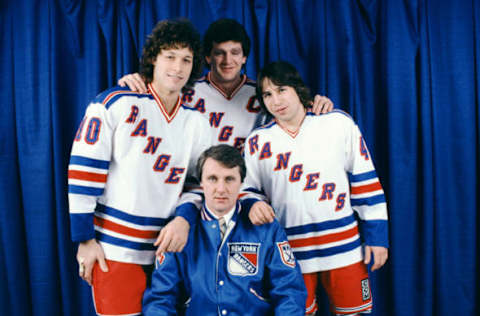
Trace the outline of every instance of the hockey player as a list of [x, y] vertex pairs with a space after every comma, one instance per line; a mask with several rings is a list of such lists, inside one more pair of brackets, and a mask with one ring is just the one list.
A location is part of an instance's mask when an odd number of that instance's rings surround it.
[[308, 292], [307, 313], [314, 313], [317, 309], [315, 294], [318, 276], [329, 297], [332, 313], [338, 315], [353, 315], [371, 312], [372, 304], [367, 267], [373, 261], [372, 272], [384, 265], [388, 256], [388, 228], [386, 203], [382, 187], [377, 177], [372, 160], [362, 136], [356, 124], [346, 113], [336, 110], [321, 116], [312, 115], [305, 110], [311, 97], [308, 90], [296, 69], [285, 61], [268, 64], [258, 75], [257, 92], [262, 108], [274, 117], [274, 121], [253, 131], [247, 139], [244, 152], [247, 169], [246, 190], [252, 196], [265, 194], [277, 213], [263, 212], [258, 208], [250, 212], [250, 219], [257, 224], [271, 221], [275, 216], [285, 229], [291, 246], [303, 273]]
[[[233, 19], [221, 19], [211, 23], [203, 38], [203, 47], [206, 61], [210, 71], [205, 77], [195, 83], [194, 89], [184, 93], [182, 100], [189, 106], [196, 109], [205, 116], [214, 132], [215, 136], [214, 144], [229, 144], [239, 149], [243, 148], [244, 141], [253, 128], [260, 125], [266, 121], [266, 117], [260, 113], [260, 107], [255, 95], [255, 83], [242, 74], [242, 69], [247, 60], [250, 50], [250, 39], [243, 26]], [[123, 86], [128, 85], [132, 90], [142, 92], [146, 90], [143, 78], [140, 74], [132, 74], [122, 77], [119, 81], [119, 85]], [[186, 235], [177, 234], [177, 238], [167, 239], [160, 244], [159, 252], [168, 251], [180, 251], [187, 239]], [[328, 98], [317, 95], [314, 100], [312, 110], [317, 114], [331, 111], [333, 104]], [[192, 200], [182, 200], [184, 207], [181, 212], [191, 223], [196, 207], [188, 208], [188, 203]], [[254, 208], [258, 207], [273, 212], [268, 204], [259, 202]], [[194, 202], [198, 205], [199, 199]]]
[[[259, 104], [255, 97], [255, 82], [241, 73], [250, 52], [250, 39], [243, 26], [233, 19], [219, 19], [211, 24], [204, 35], [203, 42], [206, 63], [210, 70], [205, 77], [196, 82], [194, 89], [187, 92], [182, 97], [185, 104], [198, 110], [208, 119], [217, 136], [215, 142], [219, 144], [228, 144], [242, 150], [245, 139], [254, 127], [262, 125], [265, 121], [265, 116], [261, 115]], [[146, 90], [143, 78], [138, 74], [130, 74], [121, 78], [118, 82], [122, 86], [128, 85], [134, 91], [142, 92]], [[312, 109], [316, 114], [329, 112], [333, 107], [331, 100], [326, 97], [317, 95], [314, 100]]]
[[237, 200], [241, 185], [246, 173], [244, 160], [238, 150], [228, 145], [217, 145], [204, 152], [197, 163], [197, 168], [205, 194], [204, 203], [199, 213], [198, 224], [193, 227], [186, 246], [181, 253], [167, 253], [158, 257], [155, 270], [152, 276], [152, 286], [145, 291], [143, 311], [144, 315], [194, 315], [304, 315], [306, 292], [299, 270], [283, 229], [277, 221], [261, 226], [254, 226], [247, 217], [251, 202], [246, 200], [241, 202]]
[[90, 103], [74, 140], [69, 167], [69, 197], [72, 239], [80, 243], [77, 254], [80, 276], [92, 286], [92, 292], [97, 313], [105, 315], [133, 315], [141, 313], [141, 299], [149, 277], [148, 268], [152, 269], [155, 256], [155, 247], [162, 238], [168, 242], [178, 233], [179, 227], [188, 229], [185, 219], [177, 217], [167, 225], [173, 214], [186, 178], [193, 174], [195, 161], [205, 149], [211, 146], [212, 140], [208, 122], [199, 112], [181, 105], [180, 92], [185, 87], [190, 87], [201, 72], [202, 62], [200, 37], [191, 23], [185, 20], [166, 20], [158, 23], [145, 43], [141, 64], [141, 72], [149, 88], [146, 93], [136, 93], [124, 88], [113, 88], [102, 93]]

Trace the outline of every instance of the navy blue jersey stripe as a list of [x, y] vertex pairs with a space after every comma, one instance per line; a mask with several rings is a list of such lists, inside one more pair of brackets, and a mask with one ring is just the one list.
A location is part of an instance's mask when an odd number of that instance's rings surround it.
[[257, 128], [252, 131], [252, 133], [256, 131], [256, 130], [267, 129], [268, 129], [276, 125], [277, 124], [276, 121], [270, 121], [272, 122], [268, 122], [268, 123]]
[[384, 194], [379, 194], [381, 195], [376, 195], [371, 197], [365, 198], [359, 198], [357, 199], [351, 198], [351, 204], [352, 206], [369, 205], [369, 206], [377, 204], [386, 202], [386, 200]]
[[190, 107], [183, 104], [181, 104], [181, 107], [186, 110], [197, 111], [199, 112], [198, 109], [194, 108], [195, 107]]
[[322, 249], [318, 249], [306, 251], [295, 251], [294, 249], [294, 254], [297, 260], [305, 260], [317, 257], [326, 257], [342, 253], [347, 252], [361, 246], [361, 242], [360, 237], [354, 241], [343, 245]]
[[139, 216], [134, 215], [126, 213], [117, 209], [100, 204], [97, 204], [96, 211], [116, 218], [132, 223], [145, 226], [164, 226], [170, 219]]
[[81, 156], [72, 155], [70, 159], [70, 164], [80, 165], [85, 166], [91, 167], [108, 170], [109, 166], [109, 161], [94, 159]]
[[377, 178], [377, 175], [375, 170], [373, 170], [371, 171], [354, 175], [353, 174], [349, 174], [349, 181], [352, 182], [358, 182], [371, 179]]
[[88, 187], [84, 186], [74, 185], [68, 185], [68, 191], [69, 193], [78, 194], [95, 196], [99, 196], [103, 194], [104, 190], [103, 188]]
[[98, 95], [97, 95], [93, 101], [93, 103], [104, 103], [108, 97], [108, 102], [105, 103], [105, 107], [108, 109], [118, 98], [125, 96], [134, 96], [138, 98], [146, 98], [153, 99], [153, 96], [150, 94], [144, 94], [136, 92], [130, 90], [130, 88], [126, 87], [115, 86], [102, 92]]
[[96, 96], [93, 101], [93, 102], [98, 103], [103, 103], [103, 101], [111, 94], [120, 91], [131, 92], [130, 88], [126, 87], [115, 86], [103, 91]]
[[333, 109], [331, 112], [327, 113], [325, 113], [325, 115], [332, 114], [336, 113], [341, 114], [347, 117], [351, 120], [354, 121], [352, 117], [346, 112], [342, 110], [338, 109]]
[[152, 244], [154, 243], [146, 242], [145, 243], [139, 242], [135, 242], [111, 236], [101, 232], [97, 231], [96, 232], [96, 238], [101, 241], [107, 243], [127, 248], [138, 250], [148, 250], [152, 251], [156, 249], [156, 247]]
[[105, 102], [105, 106], [107, 109], [112, 105], [120, 98], [127, 96], [133, 96], [140, 99], [143, 98], [147, 98], [152, 100], [155, 98], [150, 94], [141, 94], [134, 92], [126, 92], [124, 93], [120, 93], [110, 98], [106, 104]]
[[340, 219], [327, 221], [319, 223], [314, 223], [300, 226], [290, 227], [285, 229], [288, 236], [307, 233], [314, 232], [320, 232], [325, 230], [338, 228], [346, 226], [356, 221], [356, 220], [353, 214], [351, 215]]

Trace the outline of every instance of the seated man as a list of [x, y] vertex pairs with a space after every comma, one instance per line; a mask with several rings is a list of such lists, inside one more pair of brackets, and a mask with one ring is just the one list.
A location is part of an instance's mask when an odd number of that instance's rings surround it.
[[146, 290], [143, 302], [143, 314], [148, 315], [176, 315], [184, 311], [188, 315], [288, 315], [304, 315], [305, 309], [306, 291], [300, 271], [287, 241], [285, 232], [276, 220], [266, 225], [254, 226], [248, 218], [251, 200], [238, 201], [237, 198], [246, 173], [245, 163], [240, 153], [233, 147], [226, 145], [218, 145], [206, 150], [198, 160], [197, 169], [205, 195], [204, 204], [199, 214], [201, 218], [191, 230], [187, 244], [181, 253], [166, 253], [157, 257], [151, 288]]

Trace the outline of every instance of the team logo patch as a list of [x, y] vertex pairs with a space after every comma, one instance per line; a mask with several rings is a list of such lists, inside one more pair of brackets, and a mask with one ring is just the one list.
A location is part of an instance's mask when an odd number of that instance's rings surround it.
[[296, 263], [295, 262], [295, 258], [292, 250], [287, 240], [283, 242], [277, 242], [277, 246], [283, 263], [288, 266], [293, 267], [295, 267]]
[[370, 294], [369, 281], [368, 279], [365, 279], [361, 280], [362, 295], [363, 301], [366, 301], [370, 299], [371, 295]]
[[260, 243], [252, 243], [236, 242], [234, 243], [227, 243], [228, 247], [228, 270], [230, 274], [235, 275], [243, 276], [250, 275], [255, 275], [258, 270], [258, 256], [260, 248]]

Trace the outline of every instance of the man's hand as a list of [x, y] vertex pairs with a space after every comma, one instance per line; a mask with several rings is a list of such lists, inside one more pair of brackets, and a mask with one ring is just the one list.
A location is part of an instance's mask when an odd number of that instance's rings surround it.
[[333, 103], [328, 97], [324, 96], [316, 95], [312, 104], [312, 108], [311, 111], [312, 112], [317, 115], [322, 114], [324, 114], [332, 111], [333, 109]]
[[275, 215], [273, 210], [271, 206], [267, 203], [263, 201], [258, 201], [253, 204], [250, 210], [249, 214], [249, 218], [251, 222], [255, 225], [260, 225], [273, 222]]
[[181, 252], [187, 242], [190, 226], [188, 222], [184, 218], [180, 216], [176, 216], [173, 220], [169, 222], [166, 226], [162, 228], [158, 237], [154, 245], [159, 247], [156, 252], [156, 257], [165, 252]]
[[117, 83], [119, 86], [123, 87], [127, 86], [133, 91], [141, 93], [145, 93], [147, 92], [147, 88], [143, 79], [140, 75], [139, 73], [134, 73], [132, 74], [128, 74], [119, 79]]
[[373, 264], [371, 268], [372, 272], [380, 268], [384, 265], [388, 258], [388, 249], [384, 247], [378, 246], [365, 246], [364, 252], [365, 250], [364, 262], [367, 266], [369, 264], [371, 260], [373, 254]]
[[98, 261], [101, 269], [104, 272], [108, 272], [108, 267], [106, 263], [103, 249], [100, 244], [99, 245], [95, 239], [90, 239], [90, 240], [82, 242], [79, 245], [77, 253], [77, 260], [79, 264], [79, 273], [80, 277], [86, 281], [90, 285], [92, 285], [92, 272], [95, 262]]

